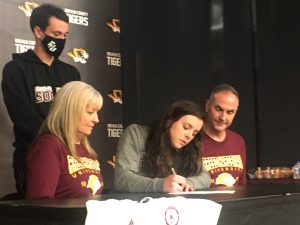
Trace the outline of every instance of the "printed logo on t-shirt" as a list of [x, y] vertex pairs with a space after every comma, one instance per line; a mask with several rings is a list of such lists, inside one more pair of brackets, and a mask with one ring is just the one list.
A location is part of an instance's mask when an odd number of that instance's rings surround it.
[[100, 173], [100, 165], [99, 161], [84, 157], [80, 157], [79, 160], [78, 160], [72, 156], [68, 155], [67, 154], [68, 170], [70, 175], [75, 179], [81, 177], [82, 175], [86, 175], [81, 178], [80, 179], [81, 186], [86, 188], [90, 188], [91, 190], [93, 195], [96, 194], [99, 189], [103, 186], [103, 182], [102, 182], [97, 175], [101, 174]]
[[211, 180], [212, 184], [229, 186], [233, 186], [239, 179], [239, 175], [243, 172], [243, 164], [240, 155], [226, 155], [228, 156], [207, 157], [203, 157], [203, 167], [209, 172], [211, 176]]
[[208, 157], [203, 157], [203, 166], [209, 171], [214, 169], [224, 167], [222, 168], [228, 167], [232, 167], [239, 168], [243, 169], [243, 165], [242, 160], [240, 155], [226, 155], [226, 156]]
[[229, 187], [234, 185], [236, 182], [236, 181], [230, 173], [221, 173], [221, 174], [217, 176], [215, 183], [217, 185], [221, 184]]
[[95, 175], [90, 175], [89, 178], [87, 186], [87, 188], [91, 188], [92, 189], [92, 193], [93, 195], [97, 193], [97, 192], [102, 186], [101, 182], [100, 182], [98, 177]]
[[92, 173], [99, 173], [100, 171], [100, 164], [98, 160], [94, 160], [89, 158], [84, 157], [80, 157], [80, 161], [76, 160], [73, 156], [67, 155], [69, 173], [73, 175], [74, 174], [79, 171], [87, 170], [91, 170]]
[[50, 102], [53, 101], [54, 97], [53, 91], [51, 86], [36, 86], [34, 90], [35, 91], [35, 95], [36, 103]]

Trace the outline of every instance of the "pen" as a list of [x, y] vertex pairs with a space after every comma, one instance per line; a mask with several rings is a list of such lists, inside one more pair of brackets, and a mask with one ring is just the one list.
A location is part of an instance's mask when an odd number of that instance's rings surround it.
[[171, 170], [174, 175], [176, 175], [176, 172], [174, 168], [172, 167], [171, 166]]

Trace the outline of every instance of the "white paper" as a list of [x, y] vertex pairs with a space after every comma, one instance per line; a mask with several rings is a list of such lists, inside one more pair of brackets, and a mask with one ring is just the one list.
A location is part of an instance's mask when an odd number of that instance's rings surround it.
[[173, 192], [168, 194], [171, 194], [177, 195], [188, 194], [232, 194], [236, 192], [233, 190], [217, 190], [215, 191], [198, 191], [182, 192]]

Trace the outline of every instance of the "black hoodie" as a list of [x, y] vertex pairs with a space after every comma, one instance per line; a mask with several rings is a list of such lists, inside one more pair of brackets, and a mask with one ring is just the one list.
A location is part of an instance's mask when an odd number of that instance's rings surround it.
[[42, 123], [46, 117], [49, 109], [50, 104], [57, 90], [64, 84], [70, 81], [76, 80], [80, 80], [80, 75], [77, 69], [73, 66], [56, 59], [53, 62], [51, 66], [44, 63], [40, 60], [32, 50], [28, 50], [27, 52], [19, 54], [13, 54], [13, 60], [7, 63], [3, 69], [2, 90], [5, 104], [10, 117], [13, 123], [13, 127], [15, 138], [13, 145], [15, 148], [13, 163], [13, 168], [24, 168], [25, 164], [26, 153], [31, 143], [34, 139]]

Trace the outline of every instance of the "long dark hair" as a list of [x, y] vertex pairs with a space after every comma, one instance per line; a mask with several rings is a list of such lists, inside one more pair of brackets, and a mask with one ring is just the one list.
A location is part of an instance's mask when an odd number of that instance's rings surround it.
[[164, 115], [160, 119], [160, 120], [153, 123], [150, 128], [149, 135], [146, 141], [145, 149], [145, 153], [143, 161], [143, 170], [151, 177], [165, 177], [171, 174], [170, 168], [172, 167], [176, 169], [176, 173], [185, 177], [192, 176], [198, 173], [202, 168], [201, 136], [201, 131], [193, 138], [191, 142], [178, 151], [176, 151], [171, 142], [170, 137], [170, 128], [174, 122], [175, 122], [185, 115], [192, 115], [204, 121], [204, 110], [197, 104], [187, 100], [180, 100], [172, 104]]

